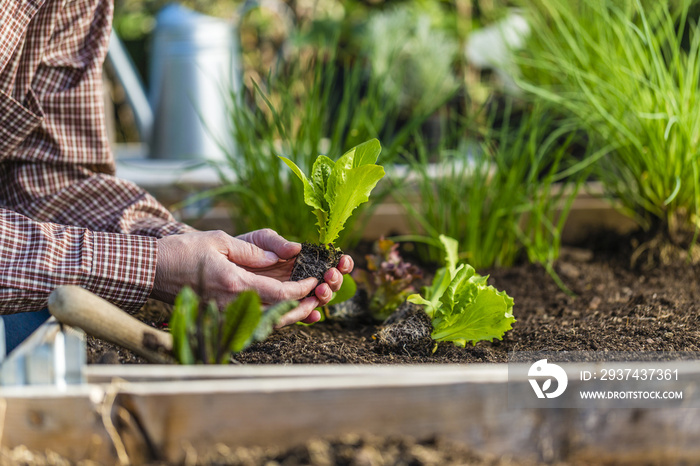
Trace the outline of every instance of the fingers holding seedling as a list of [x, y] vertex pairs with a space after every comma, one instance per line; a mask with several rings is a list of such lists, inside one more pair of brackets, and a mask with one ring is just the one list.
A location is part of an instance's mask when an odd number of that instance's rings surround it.
[[270, 228], [253, 231], [239, 236], [236, 238], [255, 245], [263, 250], [272, 252], [282, 259], [290, 259], [296, 256], [301, 251], [301, 244], [289, 241]]
[[354, 268], [354, 262], [351, 256], [347, 255], [342, 255], [336, 268], [342, 274], [347, 274], [351, 273]]
[[315, 309], [320, 306], [320, 304], [318, 299], [314, 297], [308, 297], [299, 302], [297, 307], [280, 318], [280, 319], [274, 328], [279, 328], [299, 322], [310, 323], [317, 322], [321, 318], [320, 313]]
[[[354, 261], [333, 245], [357, 207], [369, 200], [370, 193], [385, 174], [383, 167], [376, 163], [381, 150], [380, 141], [373, 139], [350, 149], [336, 161], [320, 155], [314, 163], [309, 176], [305, 175], [292, 160], [281, 157], [304, 186], [304, 198], [316, 217], [319, 230], [319, 244], [301, 244], [288, 241], [271, 229], [258, 230], [233, 238], [221, 232], [203, 233], [199, 236], [184, 237], [177, 254], [169, 255], [169, 240], [163, 240], [159, 262], [164, 271], [156, 274], [156, 285], [164, 281], [172, 281], [171, 267], [179, 271], [178, 282], [183, 285], [193, 282], [191, 271], [196, 269], [195, 264], [185, 264], [182, 260], [184, 251], [198, 258], [197, 263], [202, 263], [202, 292], [220, 306], [241, 293], [251, 290], [259, 294], [262, 303], [272, 304], [284, 301], [300, 301], [295, 308], [283, 316], [277, 326], [282, 326], [301, 321], [309, 323], [319, 320], [321, 316], [315, 309], [328, 303], [343, 284], [343, 275], [352, 272]], [[172, 290], [162, 291], [156, 286], [156, 296], [172, 297]]]
[[315, 278], [311, 277], [300, 281], [291, 281], [281, 282], [274, 278], [249, 273], [243, 278], [246, 282], [243, 286], [247, 289], [253, 289], [259, 294], [263, 302], [271, 304], [287, 300], [300, 300], [309, 295], [315, 289], [318, 282]]
[[300, 322], [307, 324], [312, 324], [317, 322], [321, 320], [321, 312], [317, 309], [315, 308], [309, 315], [309, 316]]
[[324, 281], [328, 286], [332, 292], [337, 292], [340, 288], [343, 281], [343, 277], [341, 273], [335, 268], [331, 268], [325, 272], [324, 277]]
[[332, 299], [333, 293], [330, 287], [327, 283], [323, 283], [319, 285], [314, 289], [314, 295], [319, 301], [321, 306], [325, 305]]

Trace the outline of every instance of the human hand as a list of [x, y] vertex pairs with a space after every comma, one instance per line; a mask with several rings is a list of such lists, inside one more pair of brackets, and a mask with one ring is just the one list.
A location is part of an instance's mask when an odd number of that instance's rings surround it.
[[[317, 307], [325, 304], [331, 299], [332, 291], [337, 291], [342, 283], [342, 273], [349, 273], [353, 267], [352, 259], [347, 256], [342, 257], [337, 269], [330, 269], [324, 277], [325, 283], [317, 286], [316, 279], [310, 278], [296, 282], [289, 281], [293, 259], [300, 249], [300, 244], [288, 242], [271, 230], [260, 230], [235, 238], [219, 231], [197, 232], [168, 236], [158, 240], [158, 252], [155, 282], [151, 297], [167, 302], [172, 302], [182, 286], [189, 285], [199, 292], [205, 300], [214, 299], [219, 306], [224, 306], [242, 291], [250, 289], [257, 291], [264, 303], [269, 304], [285, 300], [301, 300], [299, 306], [283, 317], [278, 325], [282, 326], [299, 321], [314, 322], [320, 319], [320, 314], [313, 311]], [[305, 298], [315, 288], [315, 296]]]
[[[314, 296], [303, 299], [298, 307], [291, 311], [282, 318], [278, 324], [279, 327], [301, 321], [307, 323], [312, 323], [320, 320], [321, 316], [315, 309], [326, 304], [331, 300], [333, 293], [339, 290], [343, 281], [343, 275], [353, 271], [354, 263], [351, 257], [343, 254], [340, 259], [337, 267], [329, 269], [324, 275], [324, 282], [317, 285], [314, 291]], [[288, 241], [271, 229], [263, 229], [241, 235], [237, 238], [253, 244], [263, 250], [275, 253], [280, 259], [278, 263], [271, 266], [260, 268], [245, 267], [248, 271], [282, 281], [288, 281], [294, 264], [293, 260], [299, 253], [302, 246], [298, 243]]]

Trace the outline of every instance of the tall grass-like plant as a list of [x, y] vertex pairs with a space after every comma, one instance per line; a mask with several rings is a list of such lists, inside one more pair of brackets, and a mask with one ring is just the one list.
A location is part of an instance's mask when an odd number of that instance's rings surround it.
[[662, 233], [673, 241], [687, 240], [698, 225], [700, 142], [700, 29], [688, 16], [691, 1], [665, 2], [630, 0], [525, 0], [524, 4], [532, 26], [533, 36], [521, 61], [525, 81], [521, 83], [524, 88], [567, 115], [571, 124], [585, 131], [593, 145], [608, 149], [582, 163], [596, 163], [596, 174], [602, 181], [609, 195], [620, 201], [623, 210], [646, 230]]
[[[431, 167], [428, 163], [428, 154], [421, 150], [419, 160], [412, 168], [417, 177], [420, 201], [415, 207], [410, 201], [406, 203], [419, 228], [438, 246], [441, 234], [457, 239], [460, 245], [460, 256], [478, 269], [496, 266], [510, 266], [525, 252], [531, 261], [544, 264], [549, 270], [559, 254], [561, 232], [572, 202], [580, 186], [581, 174], [575, 170], [568, 172], [569, 152], [573, 136], [563, 127], [553, 130], [553, 122], [539, 107], [527, 112], [517, 119], [508, 104], [501, 125], [497, 128], [493, 114], [489, 119], [489, 127], [484, 131], [482, 143], [439, 152], [437, 162]], [[435, 248], [436, 257], [440, 257], [440, 248]]]
[[[386, 95], [381, 81], [361, 62], [341, 62], [335, 54], [336, 42], [327, 47], [299, 49], [296, 56], [263, 83], [255, 83], [253, 95], [229, 94], [231, 137], [237, 150], [227, 153], [227, 170], [221, 170], [222, 187], [204, 194], [225, 202], [230, 208], [232, 221], [237, 232], [267, 227], [272, 228], [291, 239], [306, 240], [315, 236], [315, 221], [305, 204], [302, 186], [291, 181], [278, 156], [283, 156], [291, 160], [304, 172], [309, 172], [318, 154], [324, 154], [334, 160], [351, 147], [371, 138], [380, 137], [384, 143], [381, 164], [391, 164], [399, 148], [433, 110], [427, 111], [398, 126], [397, 121], [397, 103]], [[340, 238], [340, 246], [347, 246], [348, 234]], [[382, 198], [381, 190], [373, 197], [375, 201]], [[351, 223], [345, 232], [354, 232]]]

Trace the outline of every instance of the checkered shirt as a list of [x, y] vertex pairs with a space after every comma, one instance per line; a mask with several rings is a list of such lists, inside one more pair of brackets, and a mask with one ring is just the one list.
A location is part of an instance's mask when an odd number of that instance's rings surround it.
[[162, 205], [137, 186], [113, 176], [114, 164], [106, 136], [101, 79], [102, 64], [107, 50], [113, 6], [111, 0], [0, 0], [0, 314], [39, 310], [46, 306], [49, 293], [60, 284], [80, 285], [130, 312], [138, 310], [151, 292], [156, 268], [157, 238], [186, 231], [190, 228], [177, 222]]

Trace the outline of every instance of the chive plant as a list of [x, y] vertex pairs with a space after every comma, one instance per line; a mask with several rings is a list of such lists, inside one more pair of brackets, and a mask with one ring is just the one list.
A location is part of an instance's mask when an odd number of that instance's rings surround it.
[[[456, 239], [460, 245], [460, 256], [478, 269], [496, 266], [510, 266], [525, 252], [531, 261], [541, 263], [553, 273], [552, 265], [559, 255], [561, 232], [573, 200], [581, 184], [582, 173], [576, 169], [567, 171], [573, 136], [564, 126], [555, 129], [554, 122], [538, 106], [517, 117], [512, 113], [512, 105], [507, 104], [499, 127], [496, 123], [495, 113], [491, 113], [485, 129], [481, 129], [483, 141], [469, 145], [462, 140], [456, 148], [445, 147], [437, 151], [435, 163], [429, 164], [429, 155], [424, 149], [418, 151], [418, 162], [411, 165], [417, 180], [420, 202], [414, 206], [407, 197], [405, 204], [415, 222], [416, 229], [429, 236], [433, 245], [439, 246], [440, 235], [446, 235]], [[440, 257], [440, 247], [433, 247], [433, 258]], [[456, 133], [463, 134], [465, 128], [459, 127]]]
[[524, 78], [522, 87], [566, 115], [570, 124], [585, 131], [590, 141], [602, 150], [582, 163], [594, 164], [596, 173], [610, 196], [619, 201], [623, 210], [649, 232], [659, 233], [676, 243], [696, 238], [700, 193], [698, 166], [700, 158], [700, 31], [696, 22], [688, 17], [692, 1], [658, 2], [631, 0], [525, 0], [534, 35], [520, 61]]

